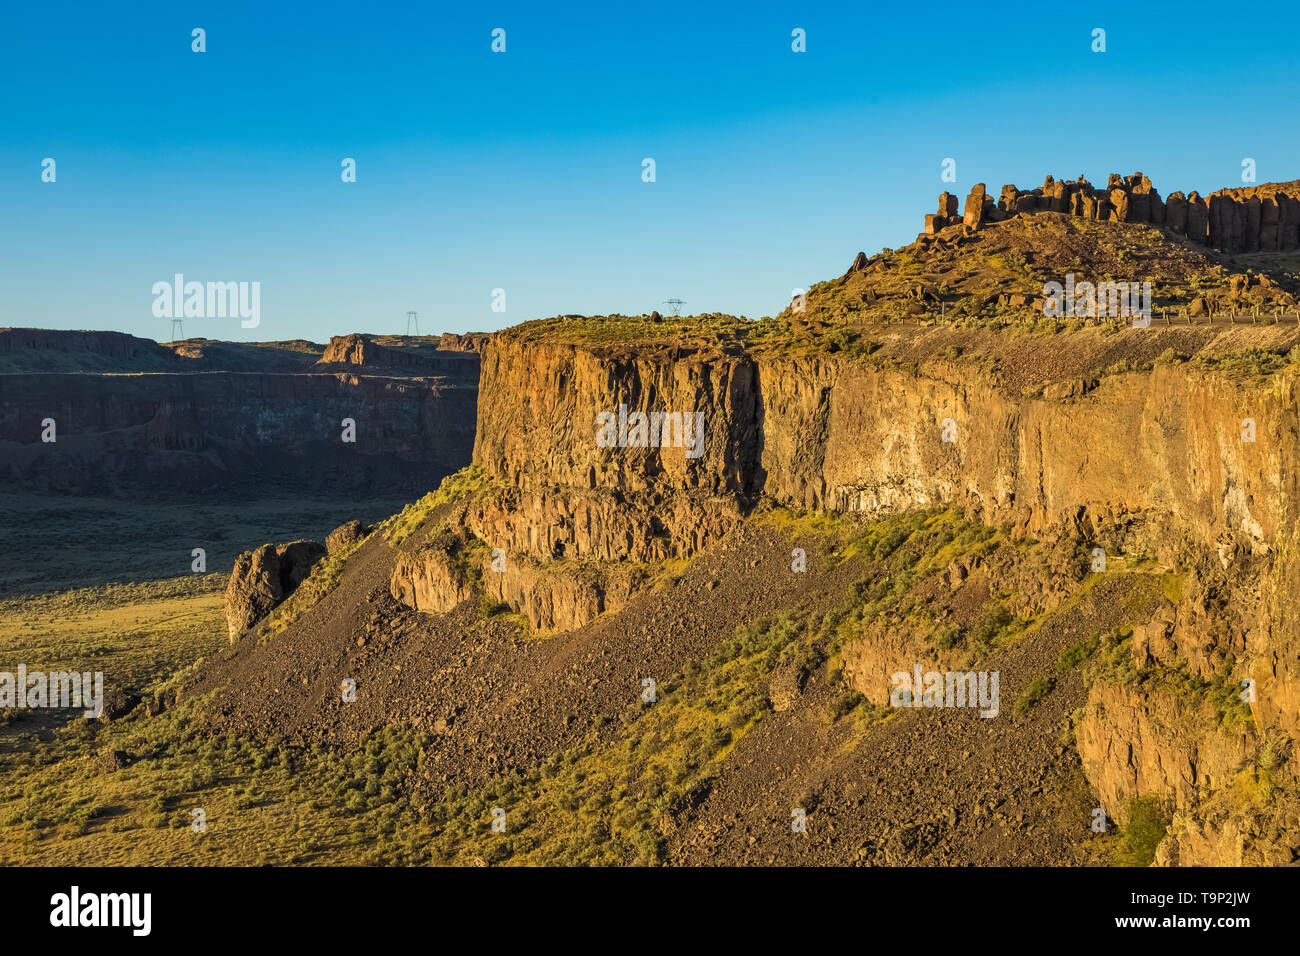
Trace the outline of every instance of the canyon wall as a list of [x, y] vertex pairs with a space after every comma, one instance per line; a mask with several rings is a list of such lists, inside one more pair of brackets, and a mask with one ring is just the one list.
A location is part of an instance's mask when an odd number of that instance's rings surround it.
[[[374, 371], [339, 363], [317, 369], [314, 353], [286, 353], [290, 358], [252, 356], [249, 371], [233, 368], [187, 371], [187, 359], [156, 343], [108, 333], [39, 333], [37, 340], [15, 329], [8, 339], [11, 360], [48, 370], [0, 372], [0, 490], [87, 495], [146, 494], [164, 497], [221, 491], [262, 496], [355, 494], [414, 495], [468, 463], [473, 447], [478, 358], [473, 352], [434, 353], [408, 375], [385, 368]], [[292, 371], [264, 371], [258, 365], [271, 361], [298, 366]], [[355, 442], [343, 442], [344, 418], [355, 421]], [[53, 419], [55, 442], [44, 441], [46, 419]], [[78, 371], [108, 364], [113, 371]]]
[[[574, 346], [511, 342], [507, 337], [485, 351], [475, 462], [488, 476], [530, 493], [561, 487], [595, 500], [651, 502], [643, 521], [668, 518], [684, 495], [732, 497], [743, 506], [763, 494], [792, 507], [876, 514], [943, 503], [959, 505], [991, 524], [1013, 523], [1025, 535], [1067, 532], [1153, 553], [1171, 564], [1191, 542], [1228, 554], [1268, 553], [1291, 511], [1283, 491], [1295, 481], [1297, 409], [1291, 386], [1242, 382], [1182, 364], [1054, 384], [1037, 397], [1010, 397], [967, 366], [951, 365], [929, 374], [835, 356], [724, 354], [711, 359], [673, 350], [616, 361]], [[630, 410], [704, 412], [704, 436], [697, 459], [680, 448], [601, 448], [597, 440], [597, 414], [624, 405]], [[563, 521], [551, 514], [532, 532], [512, 531], [542, 557], [552, 553], [546, 529]], [[621, 550], [585, 540], [579, 549], [605, 558]], [[613, 525], [613, 516], [587, 515], [582, 526]], [[1254, 423], [1254, 441], [1242, 440], [1247, 418]]]

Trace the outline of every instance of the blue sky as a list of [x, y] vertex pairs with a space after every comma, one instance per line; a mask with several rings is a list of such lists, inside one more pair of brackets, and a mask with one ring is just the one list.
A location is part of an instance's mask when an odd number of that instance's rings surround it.
[[[1048, 172], [1059, 177], [1145, 171], [1161, 192], [1240, 185], [1242, 158], [1256, 159], [1259, 182], [1300, 178], [1298, 5], [1086, 4], [1076, 9], [1032, 5], [716, 4], [484, 4], [140, 2], [128, 4], [10, 4], [0, 38], [0, 325], [120, 330], [164, 341], [171, 326], [152, 315], [152, 285], [182, 272], [188, 280], [261, 282], [261, 326], [247, 330], [233, 319], [187, 319], [185, 334], [231, 339], [324, 339], [347, 331], [400, 332], [413, 308], [424, 332], [489, 330], [556, 313], [642, 313], [679, 296], [687, 309], [759, 316], [780, 311], [794, 289], [844, 272], [855, 254], [911, 242], [944, 188], [963, 194], [975, 183], [1037, 185]], [[356, 158], [357, 183], [340, 181], [342, 158]], [[956, 159], [957, 185], [940, 182], [941, 162]], [[191, 52], [192, 28], [207, 30], [207, 53]], [[506, 53], [491, 53], [491, 30], [506, 29]], [[43, 158], [57, 160], [57, 182], [41, 182]], [[806, 30], [807, 53], [791, 52], [793, 28]], [[642, 183], [642, 158], [655, 158], [656, 182]], [[1092, 53], [1092, 30], [1106, 29], [1106, 53]], [[493, 289], [506, 290], [506, 313], [491, 311]]]

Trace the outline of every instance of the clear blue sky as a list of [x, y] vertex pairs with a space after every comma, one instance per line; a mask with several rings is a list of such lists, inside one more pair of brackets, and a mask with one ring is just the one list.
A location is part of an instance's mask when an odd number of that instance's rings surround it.
[[[1043, 176], [1145, 171], [1162, 192], [1240, 185], [1242, 158], [1257, 160], [1259, 182], [1299, 178], [1300, 4], [1011, 5], [736, 3], [537, 4], [134, 2], [7, 5], [0, 43], [0, 325], [110, 329], [166, 340], [171, 327], [151, 314], [152, 284], [180, 272], [193, 281], [260, 281], [262, 325], [246, 331], [233, 319], [188, 319], [185, 334], [232, 339], [325, 338], [348, 331], [402, 332], [407, 309], [419, 311], [422, 332], [488, 330], [556, 313], [643, 313], [679, 296], [691, 311], [775, 314], [796, 288], [844, 272], [856, 252], [911, 242], [943, 188], [1040, 184]], [[957, 160], [957, 186], [939, 181], [943, 158]], [[357, 183], [340, 182], [342, 158], [357, 159]], [[191, 53], [191, 28], [207, 30], [207, 53]], [[42, 158], [57, 160], [57, 183], [40, 182]], [[791, 52], [791, 30], [807, 30], [807, 53]], [[490, 32], [506, 29], [507, 53], [492, 54]], [[507, 313], [490, 311], [492, 289], [506, 289]], [[642, 158], [655, 158], [657, 182], [642, 183]], [[1091, 52], [1093, 28], [1106, 29], [1107, 52]]]

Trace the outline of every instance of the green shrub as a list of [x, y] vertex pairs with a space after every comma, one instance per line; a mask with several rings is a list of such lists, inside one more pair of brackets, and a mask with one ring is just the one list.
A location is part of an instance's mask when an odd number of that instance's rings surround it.
[[1100, 640], [1094, 636], [1082, 640], [1063, 651], [1058, 658], [1057, 665], [1058, 670], [1063, 672], [1071, 670], [1093, 655], [1100, 646]]
[[1147, 867], [1153, 862], [1158, 845], [1164, 837], [1170, 822], [1165, 813], [1163, 803], [1156, 795], [1131, 799], [1129, 806], [1129, 822], [1123, 829], [1117, 863], [1122, 866]]
[[1013, 713], [1017, 716], [1024, 716], [1054, 688], [1056, 678], [1037, 678], [1029, 684], [1013, 705]]

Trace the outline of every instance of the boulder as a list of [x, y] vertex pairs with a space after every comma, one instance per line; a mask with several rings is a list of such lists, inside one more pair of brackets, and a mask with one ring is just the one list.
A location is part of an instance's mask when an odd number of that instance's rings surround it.
[[325, 543], [326, 551], [331, 555], [355, 546], [369, 534], [371, 529], [358, 520], [352, 520], [341, 525], [329, 533]]
[[120, 770], [129, 765], [130, 757], [124, 750], [105, 750], [98, 756], [97, 767], [101, 772], [110, 773]]
[[798, 662], [790, 662], [776, 668], [769, 681], [768, 696], [774, 712], [781, 713], [787, 711], [795, 704], [802, 693], [807, 677], [807, 670]]
[[291, 594], [310, 573], [312, 568], [326, 553], [326, 548], [317, 542], [302, 540], [281, 545], [267, 544], [238, 556], [228, 582], [225, 598], [225, 612], [232, 639], [262, 619]]
[[119, 688], [105, 690], [102, 713], [98, 717], [99, 722], [104, 723], [124, 717], [133, 710], [140, 702], [141, 698], [137, 695]]

